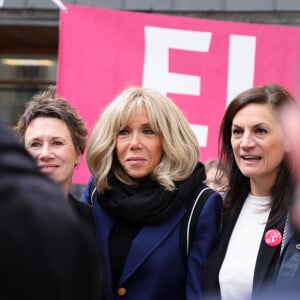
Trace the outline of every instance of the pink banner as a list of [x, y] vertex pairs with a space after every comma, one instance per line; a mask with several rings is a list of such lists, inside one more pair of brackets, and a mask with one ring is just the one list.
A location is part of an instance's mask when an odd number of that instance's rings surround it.
[[[91, 130], [106, 104], [126, 87], [135, 85], [153, 88], [168, 96], [180, 107], [187, 117], [198, 138], [201, 150], [200, 161], [212, 158], [216, 158], [218, 154], [218, 130], [225, 108], [232, 98], [242, 91], [253, 86], [272, 82], [286, 86], [297, 99], [300, 93], [299, 68], [299, 56], [300, 28], [294, 27], [252, 24], [160, 15], [93, 8], [74, 5], [67, 5], [68, 12], [61, 11], [60, 17], [58, 91], [75, 106]], [[74, 183], [85, 184], [90, 174], [83, 160], [74, 177]]]

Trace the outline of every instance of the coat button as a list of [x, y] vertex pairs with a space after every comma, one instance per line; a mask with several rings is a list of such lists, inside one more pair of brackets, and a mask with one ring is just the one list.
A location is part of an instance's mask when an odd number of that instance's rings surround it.
[[127, 292], [125, 288], [121, 287], [119, 289], [118, 287], [117, 294], [120, 296], [124, 296]]

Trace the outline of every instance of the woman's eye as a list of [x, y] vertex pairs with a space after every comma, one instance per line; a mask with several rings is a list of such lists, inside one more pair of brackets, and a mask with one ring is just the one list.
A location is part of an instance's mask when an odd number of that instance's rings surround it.
[[257, 128], [256, 130], [256, 134], [257, 133], [261, 135], [262, 134], [266, 134], [267, 132], [267, 130], [263, 128]]
[[34, 142], [30, 144], [29, 147], [30, 148], [39, 148], [37, 147], [41, 146], [41, 144], [37, 142]]
[[232, 135], [238, 135], [242, 134], [242, 130], [237, 128], [233, 128], [235, 129], [232, 129]]
[[153, 132], [152, 128], [145, 128], [144, 131], [145, 134], [154, 134], [154, 130]]
[[64, 145], [63, 144], [63, 142], [59, 141], [55, 141], [54, 144], [56, 146]]
[[130, 132], [126, 129], [123, 129], [119, 131], [118, 135], [126, 135]]

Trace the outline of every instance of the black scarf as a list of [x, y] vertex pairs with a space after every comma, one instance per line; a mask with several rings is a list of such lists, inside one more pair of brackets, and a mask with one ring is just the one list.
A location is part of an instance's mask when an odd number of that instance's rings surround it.
[[112, 187], [112, 189], [106, 192], [98, 198], [101, 206], [108, 214], [115, 218], [119, 218], [131, 223], [143, 225], [148, 224], [158, 224], [164, 221], [177, 211], [181, 207], [192, 197], [194, 192], [205, 179], [206, 177], [204, 167], [202, 163], [198, 163], [191, 175], [186, 180], [178, 182], [175, 182], [176, 189], [173, 191], [167, 191], [149, 176], [140, 181], [138, 187], [129, 186], [121, 182], [116, 177], [110, 176], [109, 183]]

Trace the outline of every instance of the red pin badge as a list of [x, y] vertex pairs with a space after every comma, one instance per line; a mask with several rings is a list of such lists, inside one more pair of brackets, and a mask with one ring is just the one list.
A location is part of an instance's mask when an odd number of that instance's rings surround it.
[[282, 241], [282, 235], [280, 231], [276, 229], [270, 229], [265, 233], [264, 240], [267, 245], [271, 247], [275, 247], [279, 245]]

